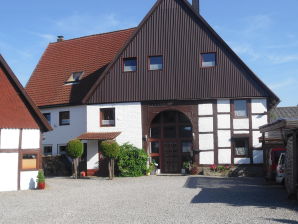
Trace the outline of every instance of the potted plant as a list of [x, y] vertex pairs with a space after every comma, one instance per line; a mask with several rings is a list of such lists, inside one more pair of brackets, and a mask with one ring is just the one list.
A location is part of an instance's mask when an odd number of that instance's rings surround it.
[[37, 179], [37, 185], [38, 189], [45, 189], [45, 179], [44, 172], [41, 168], [38, 172]]
[[183, 162], [183, 167], [181, 171], [182, 175], [183, 174], [189, 173], [189, 172], [191, 168], [191, 161], [187, 161]]

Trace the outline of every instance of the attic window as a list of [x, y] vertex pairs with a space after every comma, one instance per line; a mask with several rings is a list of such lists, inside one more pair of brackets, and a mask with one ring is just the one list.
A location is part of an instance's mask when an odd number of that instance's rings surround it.
[[123, 68], [124, 72], [132, 72], [137, 71], [137, 58], [133, 57], [135, 58], [124, 58], [123, 61]]
[[78, 81], [80, 81], [82, 77], [84, 72], [75, 72], [71, 74], [69, 78], [66, 82], [66, 84], [76, 84], [80, 82]]
[[201, 56], [201, 66], [204, 67], [212, 67], [216, 66], [216, 53], [202, 53]]

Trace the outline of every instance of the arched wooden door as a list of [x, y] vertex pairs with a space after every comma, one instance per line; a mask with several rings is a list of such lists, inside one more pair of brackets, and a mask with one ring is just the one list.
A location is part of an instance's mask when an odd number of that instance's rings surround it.
[[182, 166], [183, 162], [192, 160], [191, 154], [192, 150], [192, 128], [190, 120], [182, 113], [178, 111], [165, 111], [160, 113], [155, 117], [151, 123], [150, 128], [149, 139], [149, 152], [152, 159], [158, 164], [160, 169], [162, 173], [180, 173]]

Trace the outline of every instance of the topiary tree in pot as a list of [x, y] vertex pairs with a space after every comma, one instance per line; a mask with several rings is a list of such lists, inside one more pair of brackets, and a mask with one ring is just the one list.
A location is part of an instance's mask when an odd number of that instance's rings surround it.
[[79, 158], [82, 156], [83, 152], [83, 145], [81, 141], [77, 139], [76, 139], [68, 142], [67, 147], [67, 155], [72, 158], [73, 171], [73, 175], [77, 180], [78, 176], [78, 168]]
[[38, 172], [37, 179], [37, 188], [40, 189], [45, 189], [45, 179], [44, 172], [41, 168]]
[[109, 173], [109, 179], [111, 180], [114, 178], [115, 160], [118, 156], [120, 152], [120, 148], [118, 144], [114, 141], [108, 140], [110, 141], [103, 141], [100, 145], [100, 149], [105, 157], [109, 159], [108, 167]]

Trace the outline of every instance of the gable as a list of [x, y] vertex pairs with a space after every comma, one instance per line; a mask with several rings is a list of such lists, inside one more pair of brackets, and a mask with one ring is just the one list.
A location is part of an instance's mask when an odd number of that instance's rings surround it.
[[8, 128], [39, 129], [43, 131], [48, 131], [52, 129], [40, 112], [32, 102], [25, 92], [23, 88], [9, 67], [4, 60], [0, 54], [0, 57], [0, 114], [0, 128]]
[[[188, 3], [184, 0], [159, 0], [141, 24], [133, 37], [127, 45], [90, 91], [85, 100], [91, 104], [97, 103], [118, 102], [165, 100], [188, 100], [222, 98], [265, 97], [271, 99], [273, 104], [279, 101], [277, 97], [264, 85], [210, 27], [201, 17], [196, 15]], [[216, 52], [217, 56], [217, 66], [210, 68], [200, 68], [200, 54], [208, 52]], [[163, 55], [164, 61], [164, 69], [161, 71], [148, 71], [148, 56], [153, 56], [155, 55]], [[137, 72], [125, 73], [122, 70], [122, 59], [132, 57], [137, 57], [138, 68]]]
[[[134, 30], [135, 29], [127, 29], [113, 32], [88, 36], [49, 44], [32, 75], [26, 87], [28, 93], [39, 107], [53, 105], [64, 105], [69, 104], [74, 105], [81, 104], [82, 99], [86, 94], [97, 79], [102, 73], [106, 67], [113, 59], [119, 50], [123, 46]], [[74, 85], [66, 84], [72, 74], [78, 72], [84, 72], [79, 83]]]

